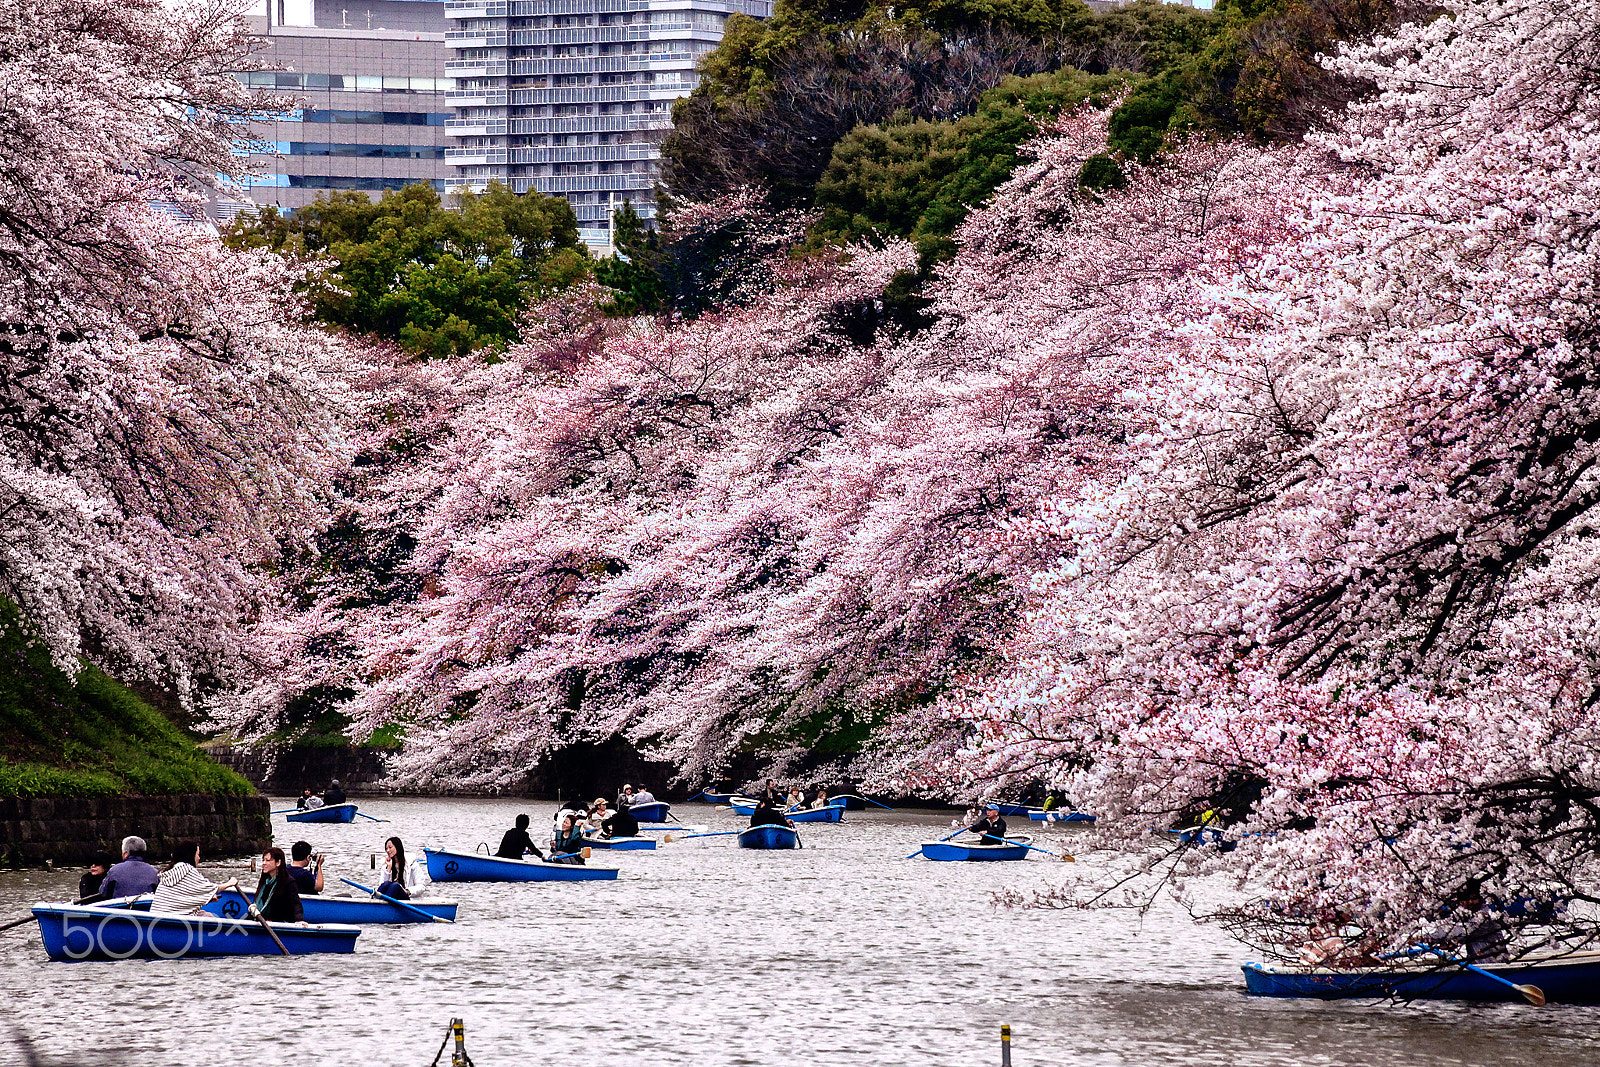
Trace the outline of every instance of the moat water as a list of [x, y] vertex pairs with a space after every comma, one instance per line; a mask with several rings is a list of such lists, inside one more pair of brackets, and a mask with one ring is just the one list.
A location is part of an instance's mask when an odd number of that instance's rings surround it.
[[[27, 1063], [16, 1034], [29, 1040], [45, 1064], [143, 1066], [243, 1064], [428, 1067], [455, 1016], [465, 1020], [466, 1048], [476, 1067], [568, 1066], [977, 1067], [1000, 1064], [1000, 1026], [1010, 1024], [1014, 1067], [1231, 1067], [1501, 1065], [1589, 1067], [1600, 1061], [1600, 1008], [1308, 1001], [1247, 998], [1239, 969], [1248, 950], [1170, 904], [1146, 913], [1010, 910], [993, 906], [995, 891], [1044, 889], [1063, 878], [1064, 864], [1039, 855], [1015, 864], [936, 863], [900, 857], [948, 831], [948, 812], [850, 812], [842, 825], [801, 826], [805, 848], [790, 852], [743, 851], [724, 836], [593, 858], [622, 869], [617, 881], [567, 884], [453, 883], [430, 891], [460, 901], [458, 925], [365, 927], [353, 955], [67, 964], [48, 962], [33, 925], [0, 934], [0, 975], [10, 1036], [0, 1030], [0, 1063]], [[362, 810], [391, 822], [294, 825], [273, 817], [279, 845], [304, 837], [330, 856], [328, 875], [374, 884], [371, 858], [394, 833], [415, 853], [421, 844], [468, 849], [497, 840], [519, 812], [530, 813], [536, 837], [556, 806], [527, 800], [358, 798]], [[80, 871], [0, 872], [0, 920], [21, 917], [34, 901], [72, 899]], [[703, 804], [675, 808], [685, 821], [731, 830], [745, 821]], [[1072, 828], [1035, 829], [1035, 845], [1073, 851]]]

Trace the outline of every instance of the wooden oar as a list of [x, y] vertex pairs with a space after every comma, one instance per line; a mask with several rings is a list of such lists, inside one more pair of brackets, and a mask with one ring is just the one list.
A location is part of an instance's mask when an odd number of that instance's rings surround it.
[[373, 897], [384, 901], [392, 905], [415, 914], [427, 920], [440, 923], [453, 924], [454, 920], [431, 914], [411, 904], [381, 893], [351, 880], [340, 877], [342, 882], [368, 893]]
[[[36, 917], [30, 914], [24, 918], [12, 921], [0, 926], [0, 933], [35, 921]], [[71, 902], [74, 906], [90, 903], [102, 899], [98, 894], [87, 897], [76, 899]]]
[[887, 810], [895, 810], [890, 806], [876, 801], [869, 797], [856, 794], [842, 794], [842, 796], [861, 800], [865, 802]]
[[247, 909], [247, 916], [253, 917], [266, 931], [284, 956], [290, 956], [290, 952], [269, 923], [259, 911], [254, 909], [254, 905], [250, 905]]
[[[953, 833], [941, 839], [938, 843], [948, 841], [969, 829], [968, 827], [962, 827]], [[917, 850], [902, 858], [908, 860], [922, 853], [922, 845]]]
[[1419, 949], [1437, 954], [1443, 959], [1464, 969], [1473, 972], [1510, 987], [1521, 995], [1533, 1006], [1544, 1006], [1547, 1000], [1541, 989], [1530, 984], [1517, 984], [1504, 977], [1462, 960], [1458, 960], [1439, 948], [1423, 945]]
[[354, 814], [359, 817], [368, 819], [375, 822], [384, 823], [390, 822], [390, 820], [377, 818], [358, 811]]
[[663, 835], [663, 842], [668, 843], [688, 839], [732, 835], [744, 832], [741, 830], [730, 831], [690, 834], [674, 834], [670, 833]]

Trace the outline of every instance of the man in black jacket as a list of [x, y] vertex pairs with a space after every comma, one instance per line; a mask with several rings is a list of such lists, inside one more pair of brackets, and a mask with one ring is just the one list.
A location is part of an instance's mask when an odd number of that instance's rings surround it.
[[763, 798], [754, 810], [749, 824], [753, 827], [764, 825], [772, 825], [792, 827], [792, 824], [777, 807]]
[[495, 854], [497, 857], [519, 859], [523, 858], [525, 852], [530, 852], [542, 860], [545, 858], [544, 854], [532, 841], [527, 831], [530, 819], [526, 814], [519, 814], [516, 818], [514, 828], [505, 832], [499, 847]]
[[980, 835], [980, 844], [989, 845], [998, 845], [1003, 843], [1007, 829], [1005, 821], [999, 814], [998, 809], [995, 805], [990, 805], [986, 808], [985, 817], [968, 827], [971, 832]]
[[336, 779], [331, 782], [330, 788], [324, 792], [322, 798], [325, 805], [330, 806], [347, 803], [347, 797], [338, 779]]
[[618, 810], [611, 816], [602, 822], [602, 832], [608, 837], [634, 837], [638, 835], [640, 825], [625, 802], [619, 802]]

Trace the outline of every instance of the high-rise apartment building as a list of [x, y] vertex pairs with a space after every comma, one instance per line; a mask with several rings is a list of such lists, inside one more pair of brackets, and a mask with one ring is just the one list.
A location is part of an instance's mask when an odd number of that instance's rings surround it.
[[256, 28], [268, 40], [264, 58], [288, 70], [242, 75], [249, 82], [296, 97], [305, 105], [282, 118], [254, 124], [268, 151], [253, 158], [263, 173], [244, 190], [252, 201], [292, 211], [335, 189], [359, 189], [374, 195], [422, 180], [443, 191], [460, 186], [479, 189], [496, 178], [520, 193], [531, 190], [563, 196], [573, 204], [585, 242], [609, 246], [611, 212], [628, 200], [643, 217], [652, 218], [660, 141], [671, 125], [671, 104], [697, 85], [696, 63], [720, 42], [726, 20], [735, 11], [767, 18], [771, 0], [267, 0], [256, 10]]
[[284, 117], [254, 124], [253, 132], [268, 150], [252, 159], [262, 173], [242, 190], [252, 201], [292, 212], [330, 190], [359, 189], [374, 195], [415, 182], [429, 182], [442, 191], [457, 182], [445, 159], [445, 127], [452, 115], [446, 101], [444, 4], [438, 0], [268, 0], [256, 9], [255, 27], [267, 40], [261, 58], [288, 70], [242, 75], [246, 81], [299, 99], [304, 104]]
[[530, 189], [564, 196], [572, 203], [587, 242], [607, 245], [611, 212], [629, 200], [643, 217], [653, 217], [660, 140], [671, 124], [671, 103], [697, 85], [696, 63], [720, 41], [727, 18], [736, 11], [760, 18], [771, 15], [772, 0], [447, 0], [443, 11], [450, 24], [444, 38], [451, 55], [443, 72], [455, 82], [444, 98], [457, 114], [445, 127], [452, 143], [445, 154], [462, 184], [479, 187], [496, 178], [521, 193]]

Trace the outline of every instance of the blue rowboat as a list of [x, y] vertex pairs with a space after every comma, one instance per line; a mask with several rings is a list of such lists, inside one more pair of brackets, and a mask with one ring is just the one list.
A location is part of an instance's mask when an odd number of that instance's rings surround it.
[[346, 823], [353, 822], [357, 812], [357, 806], [354, 802], [288, 812], [285, 816], [288, 822], [307, 823], [316, 823], [327, 822]]
[[1028, 818], [1033, 821], [1039, 821], [1059, 823], [1092, 823], [1096, 821], [1096, 815], [1080, 812], [1046, 811], [1037, 809], [1033, 809], [1028, 812]]
[[735, 795], [730, 793], [718, 793], [707, 791], [702, 791], [699, 795], [699, 799], [704, 802], [710, 804], [726, 804]]
[[[427, 921], [415, 913], [376, 898], [339, 895], [305, 894], [300, 897], [305, 920], [310, 923], [369, 924], [407, 924]], [[224, 892], [203, 908], [206, 913], [226, 918], [236, 918], [245, 916], [249, 902], [244, 893], [233, 890]], [[413, 898], [404, 902], [432, 916], [452, 920], [457, 917], [458, 901], [432, 898]]]
[[595, 849], [620, 850], [654, 850], [657, 846], [656, 840], [652, 838], [640, 837], [618, 837], [608, 838], [597, 836], [584, 836], [585, 844]]
[[1025, 859], [1029, 850], [1024, 847], [1032, 838], [1012, 835], [1005, 838], [1009, 842], [1018, 842], [1013, 844], [943, 841], [924, 842], [921, 847], [921, 854], [929, 860], [942, 861], [1009, 861]]
[[792, 809], [784, 813], [790, 821], [807, 823], [820, 822], [837, 823], [841, 821], [846, 808], [841, 805], [830, 804], [820, 808]]
[[795, 849], [800, 847], [799, 833], [792, 828], [773, 825], [763, 825], [749, 828], [738, 833], [738, 847], [749, 849]]
[[672, 805], [666, 802], [656, 801], [650, 803], [635, 805], [631, 805], [629, 809], [634, 818], [641, 822], [658, 823], [666, 822]]
[[759, 802], [749, 798], [735, 796], [729, 799], [729, 807], [735, 814], [750, 817], [753, 813]]
[[[1318, 968], [1282, 968], [1250, 962], [1242, 965], [1248, 993], [1261, 996], [1328, 999], [1359, 998], [1442, 999], [1523, 1003], [1522, 995], [1506, 985], [1442, 960], [1373, 970], [1334, 970]], [[1482, 964], [1482, 968], [1515, 983], [1536, 986], [1551, 1003], [1600, 1004], [1600, 952], [1584, 952], [1542, 959]]]
[[[232, 919], [207, 914], [189, 915], [132, 910], [125, 906], [85, 906], [38, 902], [33, 909], [49, 959], [60, 961], [111, 960], [253, 955], [280, 955], [280, 949], [258, 920]], [[278, 923], [271, 927], [291, 954], [352, 953], [360, 927], [347, 925], [309, 925]]]
[[557, 864], [534, 859], [513, 859], [445, 849], [435, 849], [424, 846], [423, 850], [430, 878], [435, 882], [452, 881], [477, 881], [512, 882], [615, 880], [619, 869], [575, 864]]
[[1033, 811], [1042, 809], [1031, 805], [1016, 803], [996, 803], [992, 806], [997, 808], [999, 814], [1003, 816], [1026, 817]]

